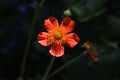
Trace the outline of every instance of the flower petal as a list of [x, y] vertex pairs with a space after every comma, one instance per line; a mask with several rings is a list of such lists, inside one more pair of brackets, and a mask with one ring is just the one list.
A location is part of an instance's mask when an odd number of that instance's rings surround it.
[[63, 56], [64, 52], [64, 47], [62, 45], [54, 44], [50, 47], [52, 48], [49, 50], [50, 54], [56, 57], [60, 57]]
[[66, 17], [66, 19], [65, 17], [60, 25], [60, 27], [64, 27], [65, 28], [67, 32], [71, 32], [75, 27], [75, 22], [73, 20], [72, 21], [70, 17]]
[[69, 47], [73, 48], [80, 40], [80, 39], [78, 35], [74, 33], [71, 33], [67, 35], [66, 43]]
[[58, 27], [59, 26], [58, 21], [57, 19], [53, 17], [50, 17], [44, 21], [44, 26], [47, 31], [48, 31], [54, 28], [54, 27]]
[[37, 37], [38, 41], [41, 45], [46, 46], [50, 45], [52, 43], [48, 38], [48, 33], [46, 32], [42, 32], [40, 33], [39, 33]]

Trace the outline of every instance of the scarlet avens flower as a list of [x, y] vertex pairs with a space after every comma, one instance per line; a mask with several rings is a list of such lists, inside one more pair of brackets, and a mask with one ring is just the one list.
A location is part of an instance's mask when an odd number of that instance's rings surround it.
[[57, 19], [53, 17], [50, 17], [44, 21], [44, 26], [47, 32], [43, 32], [39, 33], [37, 38], [39, 43], [44, 46], [48, 46], [51, 45], [51, 47], [49, 51], [51, 55], [56, 56], [54, 57], [58, 57], [63, 56], [64, 52], [64, 47], [63, 45], [65, 44], [72, 48], [80, 41], [80, 39], [77, 34], [73, 33], [68, 33], [71, 32], [75, 27], [75, 22], [69, 17], [64, 18], [60, 25], [59, 24]]

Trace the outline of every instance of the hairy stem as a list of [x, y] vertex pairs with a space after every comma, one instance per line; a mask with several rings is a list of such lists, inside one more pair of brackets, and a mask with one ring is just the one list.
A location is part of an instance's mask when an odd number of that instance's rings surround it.
[[84, 52], [73, 59], [68, 62], [67, 63], [56, 70], [49, 76], [48, 77], [46, 80], [48, 80], [49, 79], [60, 71], [62, 70], [74, 62], [78, 60], [81, 56], [86, 54], [87, 52], [88, 51], [84, 51]]
[[52, 67], [55, 60], [55, 58], [54, 56], [51, 60], [49, 65], [44, 76], [43, 76], [42, 80], [46, 80], [49, 73]]
[[29, 32], [28, 40], [26, 44], [25, 51], [23, 56], [23, 60], [21, 65], [20, 76], [22, 77], [24, 75], [24, 71], [26, 64], [25, 66], [27, 58], [30, 45], [32, 38], [32, 36], [34, 29], [37, 18], [37, 17], [39, 13], [39, 8], [41, 8], [41, 7], [45, 1], [46, 0], [43, 0], [39, 3], [41, 4], [37, 4], [39, 5], [35, 7], [35, 12], [34, 17], [32, 23], [31, 28]]

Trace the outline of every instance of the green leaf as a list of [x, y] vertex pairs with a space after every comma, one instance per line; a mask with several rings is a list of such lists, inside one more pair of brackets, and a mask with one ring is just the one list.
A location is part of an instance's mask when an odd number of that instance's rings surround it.
[[88, 21], [94, 18], [95, 17], [99, 16], [100, 15], [106, 11], [106, 7], [105, 6], [106, 0], [102, 1], [104, 0], [89, 0], [85, 3], [87, 4], [82, 5], [84, 4], [79, 4], [75, 3], [78, 5], [74, 5], [70, 7], [71, 10], [74, 17], [76, 17], [77, 20], [83, 22]]

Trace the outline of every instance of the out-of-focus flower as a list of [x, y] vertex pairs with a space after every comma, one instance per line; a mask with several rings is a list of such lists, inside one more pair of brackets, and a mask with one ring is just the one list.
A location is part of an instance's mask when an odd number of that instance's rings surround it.
[[27, 6], [25, 5], [20, 5], [18, 8], [19, 12], [22, 13], [26, 13], [27, 9]]
[[87, 43], [86, 41], [83, 45], [83, 47], [85, 47], [88, 53], [94, 61], [98, 61], [99, 60], [97, 56], [93, 47], [91, 43], [87, 41]]
[[15, 46], [16, 42], [13, 40], [11, 40], [8, 45], [8, 47], [13, 48]]
[[36, 4], [35, 1], [32, 2], [28, 5], [33, 8], [34, 8]]
[[75, 22], [69, 17], [64, 18], [60, 25], [59, 24], [57, 19], [53, 17], [50, 17], [44, 21], [44, 25], [45, 29], [49, 32], [43, 32], [39, 33], [37, 38], [39, 43], [44, 46], [48, 46], [51, 45], [51, 47], [49, 51], [51, 55], [56, 56], [54, 57], [59, 57], [63, 56], [64, 52], [64, 47], [63, 45], [65, 44], [72, 48], [80, 41], [80, 39], [78, 35], [74, 33], [68, 33], [71, 32], [75, 27]]

